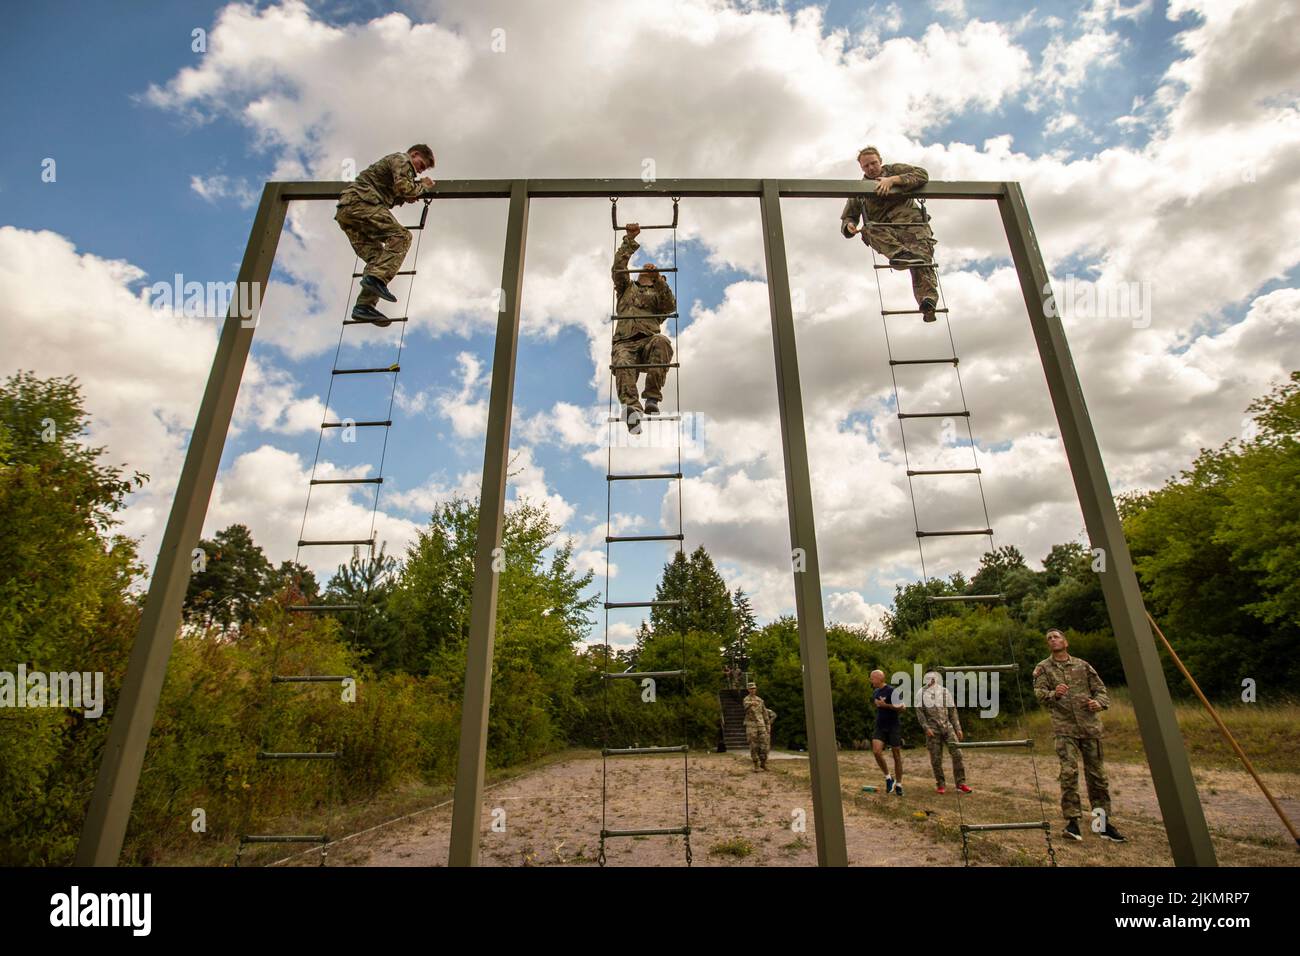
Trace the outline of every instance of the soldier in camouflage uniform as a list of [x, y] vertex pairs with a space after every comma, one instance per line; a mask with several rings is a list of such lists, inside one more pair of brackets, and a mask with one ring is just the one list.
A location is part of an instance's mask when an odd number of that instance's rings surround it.
[[1090, 664], [1069, 654], [1067, 638], [1058, 628], [1046, 631], [1046, 641], [1052, 654], [1033, 669], [1033, 682], [1035, 697], [1047, 707], [1051, 718], [1056, 750], [1060, 763], [1061, 808], [1066, 821], [1065, 835], [1076, 840], [1082, 839], [1078, 821], [1082, 813], [1078, 784], [1079, 761], [1081, 757], [1091, 809], [1104, 811], [1105, 828], [1099, 836], [1117, 842], [1126, 842], [1110, 822], [1111, 805], [1102, 749], [1103, 728], [1098, 713], [1109, 707], [1109, 699], [1103, 682]]
[[951, 757], [956, 788], [963, 793], [970, 793], [973, 789], [966, 785], [964, 763], [960, 749], [956, 745], [964, 737], [955, 703], [937, 672], [926, 673], [923, 679], [924, 685], [919, 696], [916, 711], [918, 721], [926, 734], [926, 744], [936, 782], [936, 791], [941, 794], [946, 792], [946, 783], [943, 766], [943, 752], [946, 745]]
[[[617, 366], [656, 364], [665, 367], [671, 360], [674, 351], [668, 337], [660, 333], [663, 317], [677, 310], [675, 297], [663, 275], [658, 273], [654, 263], [647, 263], [634, 282], [629, 279], [628, 264], [631, 256], [640, 247], [635, 237], [639, 234], [639, 223], [629, 223], [626, 227], [626, 235], [616, 253], [611, 273], [617, 300], [615, 313], [620, 317], [615, 323], [611, 361], [614, 366], [619, 400], [624, 408], [623, 416], [631, 433], [640, 434], [642, 416], [659, 414], [668, 368], [663, 367], [645, 369], [621, 368]], [[646, 376], [644, 408], [638, 396], [638, 379], [643, 370]]]
[[756, 683], [751, 682], [746, 685], [748, 694], [743, 701], [745, 711], [744, 724], [755, 771], [765, 770], [770, 744], [770, 736], [772, 724], [776, 716], [775, 712], [767, 708], [763, 700], [757, 695]]
[[[859, 234], [863, 241], [888, 259], [893, 269], [910, 270], [914, 296], [926, 322], [933, 322], [938, 301], [937, 280], [933, 266], [916, 264], [933, 262], [935, 240], [921, 208], [906, 192], [920, 187], [928, 181], [928, 173], [924, 168], [901, 163], [884, 165], [876, 148], [869, 146], [858, 152], [858, 162], [865, 179], [877, 181], [874, 194], [849, 197], [841, 213], [841, 232], [846, 239]], [[876, 226], [868, 224], [882, 222], [916, 225]]]
[[411, 232], [400, 224], [389, 210], [396, 205], [411, 202], [432, 195], [435, 183], [417, 178], [418, 174], [434, 167], [434, 157], [428, 145], [416, 144], [404, 153], [395, 153], [385, 156], [364, 170], [342, 191], [335, 217], [357, 254], [366, 264], [352, 318], [371, 322], [378, 326], [389, 326], [391, 321], [374, 307], [379, 298], [392, 302], [398, 301], [386, 285], [400, 269], [412, 239]]

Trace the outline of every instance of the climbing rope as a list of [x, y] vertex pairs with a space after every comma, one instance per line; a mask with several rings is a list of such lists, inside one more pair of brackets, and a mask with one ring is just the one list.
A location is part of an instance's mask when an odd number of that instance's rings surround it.
[[[944, 316], [949, 347], [948, 356], [902, 359], [895, 358], [889, 327], [889, 315], [919, 314], [920, 310], [889, 310], [885, 307], [880, 273], [887, 267], [880, 265], [876, 249], [867, 243], [872, 255], [872, 263], [889, 364], [895, 411], [898, 415], [900, 434], [926, 602], [927, 620], [934, 621], [934, 611], [923, 539], [936, 533], [923, 531], [920, 523], [915, 484], [915, 478], [929, 475], [972, 474], [976, 479], [984, 522], [983, 531], [956, 532], [962, 534], [976, 533], [987, 536], [989, 553], [995, 551], [995, 542], [970, 414], [950, 314], [936, 262], [931, 251], [929, 266], [934, 269], [938, 299], [935, 312]], [[954, 414], [965, 421], [972, 465], [967, 469], [914, 469], [907, 441], [904, 412], [901, 405], [897, 369], [903, 365], [949, 364], [953, 365], [961, 407]], [[1019, 709], [1016, 723], [1018, 732], [1024, 740], [1025, 698], [1013, 638], [1009, 635], [1010, 669], [1015, 676]], [[957, 807], [964, 865], [970, 866], [969, 830], [964, 818], [962, 794], [958, 789]], [[1042, 821], [1046, 820], [1043, 798], [1032, 742], [1029, 749], [1034, 785]], [[1044, 821], [1043, 830], [1050, 864], [1057, 865], [1049, 828]], [[886, 226], [898, 228], [900, 224], [864, 221], [863, 228]], [[999, 574], [997, 599], [1004, 599], [1003, 580]], [[930, 417], [942, 417], [940, 412]]]
[[[602, 695], [606, 716], [603, 731], [601, 797], [601, 833], [597, 861], [602, 868], [607, 862], [606, 837], [636, 832], [681, 834], [683, 838], [687, 866], [693, 863], [690, 834], [689, 719], [685, 701], [689, 695], [686, 634], [681, 635], [682, 718], [684, 801], [685, 827], [651, 831], [611, 831], [608, 827], [608, 760], [613, 719], [609, 701], [611, 666], [610, 609], [618, 604], [608, 601], [610, 590], [610, 544], [619, 539], [613, 532], [613, 487], [615, 480], [638, 478], [671, 478], [678, 482], [678, 527], [676, 537], [679, 555], [684, 558], [682, 440], [682, 412], [680, 385], [680, 308], [659, 319], [672, 318], [673, 324], [672, 341], [674, 362], [669, 364], [679, 368], [674, 383], [676, 415], [664, 416], [662, 403], [660, 414], [654, 417], [644, 416], [643, 420], [651, 427], [665, 420], [676, 422], [676, 472], [639, 475], [616, 475], [612, 466], [616, 429], [625, 421], [617, 391], [617, 370], [611, 366], [607, 404], [607, 509], [606, 518], [604, 648], [605, 674], [602, 678]], [[660, 226], [641, 226], [642, 230], [663, 228], [672, 230], [672, 267], [659, 271], [671, 273], [674, 303], [678, 295], [677, 235], [680, 196], [673, 196], [673, 222]], [[617, 197], [610, 197], [615, 258], [620, 244], [617, 204]], [[616, 288], [612, 294], [611, 321], [611, 358], [613, 354], [613, 336], [617, 330], [619, 295]], [[652, 541], [661, 536], [647, 536]]]

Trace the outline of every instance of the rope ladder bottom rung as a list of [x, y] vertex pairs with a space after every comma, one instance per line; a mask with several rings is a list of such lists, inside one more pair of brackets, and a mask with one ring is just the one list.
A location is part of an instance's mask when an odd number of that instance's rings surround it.
[[600, 830], [601, 839], [646, 836], [659, 836], [678, 835], [689, 836], [691, 832], [691, 827], [686, 826], [682, 827], [653, 828], [631, 829], [604, 829]]
[[254, 835], [241, 835], [240, 842], [245, 844], [296, 843], [327, 843], [331, 841], [327, 834], [276, 834]]
[[960, 824], [960, 828], [963, 833], [970, 833], [997, 831], [1030, 830], [1038, 829], [1045, 830], [1050, 830], [1050, 824], [1046, 821], [1037, 821], [1035, 822], [980, 824]]
[[687, 744], [677, 746], [617, 748], [602, 748], [602, 756], [654, 755], [659, 754], [684, 754], [690, 752]]

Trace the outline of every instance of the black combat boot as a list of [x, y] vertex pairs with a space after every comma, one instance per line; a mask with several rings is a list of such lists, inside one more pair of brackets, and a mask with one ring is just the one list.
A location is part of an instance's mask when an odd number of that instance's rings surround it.
[[396, 296], [392, 294], [385, 283], [377, 277], [372, 275], [366, 275], [361, 278], [360, 285], [376, 294], [386, 301], [393, 302], [398, 301]]
[[933, 300], [926, 298], [920, 303], [920, 307], [923, 317], [923, 321], [928, 323], [935, 322], [937, 318], [936, 313], [936, 304]]
[[355, 320], [368, 322], [378, 327], [387, 327], [392, 324], [392, 320], [372, 306], [356, 305], [351, 312], [351, 317]]
[[1063, 831], [1065, 836], [1081, 842], [1083, 838], [1079, 829], [1078, 818], [1071, 818], [1067, 823]]

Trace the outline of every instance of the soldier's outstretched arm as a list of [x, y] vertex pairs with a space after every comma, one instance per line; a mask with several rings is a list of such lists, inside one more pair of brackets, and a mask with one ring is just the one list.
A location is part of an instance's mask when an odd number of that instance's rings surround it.
[[1109, 697], [1104, 683], [1099, 676], [1093, 666], [1089, 662], [1088, 666], [1088, 684], [1089, 696], [1093, 699], [1097, 700], [1104, 710], [1109, 708]]
[[632, 255], [639, 247], [639, 243], [629, 236], [625, 236], [615, 254], [611, 274], [616, 296], [621, 296], [630, 283], [629, 274], [625, 271]]
[[890, 164], [890, 175], [897, 178], [896, 187], [905, 190], [912, 190], [924, 185], [928, 182], [928, 172], [922, 167], [901, 163]]

